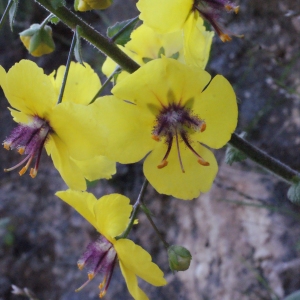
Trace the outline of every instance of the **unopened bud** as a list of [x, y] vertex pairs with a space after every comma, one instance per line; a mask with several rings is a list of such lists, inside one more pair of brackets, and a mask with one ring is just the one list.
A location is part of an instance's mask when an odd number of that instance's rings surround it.
[[92, 10], [100, 10], [108, 8], [112, 3], [112, 0], [75, 0], [74, 4], [74, 8], [76, 11], [80, 11], [82, 12]]
[[31, 55], [38, 57], [53, 52], [55, 48], [55, 46], [54, 42], [52, 38], [52, 31], [51, 27], [47, 25], [43, 27], [39, 24], [32, 24], [29, 29], [27, 29], [20, 33], [20, 38], [22, 42]]
[[173, 245], [168, 248], [168, 256], [170, 269], [173, 271], [184, 271], [188, 269], [189, 268], [192, 257], [189, 251], [185, 248], [181, 246], [175, 245]]

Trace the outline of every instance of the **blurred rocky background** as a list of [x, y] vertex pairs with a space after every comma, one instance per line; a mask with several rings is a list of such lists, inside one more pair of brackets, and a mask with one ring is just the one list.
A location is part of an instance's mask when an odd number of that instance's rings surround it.
[[[141, 285], [151, 299], [164, 300], [238, 300], [283, 299], [288, 295], [300, 289], [300, 209], [289, 202], [286, 196], [288, 185], [263, 170], [249, 160], [229, 166], [224, 163], [224, 149], [216, 153], [220, 166], [219, 173], [210, 192], [192, 201], [183, 201], [158, 194], [149, 186], [145, 201], [163, 235], [169, 243], [182, 245], [188, 248], [193, 256], [190, 269], [173, 275], [168, 268], [166, 251], [143, 214], [139, 215], [139, 224], [129, 236], [149, 251], [166, 274], [168, 285], [160, 288], [152, 287], [141, 281]], [[226, 16], [225, 25], [231, 32], [244, 35], [243, 39], [235, 38], [229, 43], [223, 43], [215, 36], [208, 71], [213, 74], [222, 73], [233, 84], [239, 100], [240, 116], [237, 132], [246, 131], [248, 140], [299, 171], [300, 165], [300, 0], [278, 1], [240, 0], [240, 11], [238, 15]], [[0, 300], [27, 299], [11, 294], [12, 284], [22, 288], [27, 287], [41, 300], [58, 299], [67, 300], [98, 299], [98, 285], [103, 278], [97, 277], [78, 294], [73, 291], [87, 279], [87, 274], [77, 269], [76, 262], [90, 241], [96, 239], [97, 234], [90, 224], [71, 208], [54, 196], [55, 191], [67, 189], [48, 157], [44, 152], [38, 175], [34, 180], [27, 174], [20, 177], [17, 172], [5, 173], [0, 170]], [[21, 1], [13, 33], [7, 23], [0, 31], [0, 64], [7, 69], [22, 58], [34, 60], [49, 73], [66, 62], [72, 32], [62, 24], [52, 27], [57, 49], [51, 54], [38, 59], [29, 56], [19, 40], [18, 34], [32, 24], [41, 22], [47, 15], [33, 0]], [[123, 193], [135, 201], [142, 183], [141, 164], [120, 167], [118, 173], [110, 182], [102, 181], [93, 184], [89, 189], [98, 196], [113, 192]], [[107, 11], [83, 13], [83, 17], [104, 34], [108, 25], [137, 15], [134, 0], [116, 0]], [[131, 299], [121, 274], [117, 266], [105, 299]], [[1, 91], [0, 108], [0, 140], [3, 141], [15, 125], [7, 108], [8, 104]], [[84, 43], [84, 59], [94, 67], [99, 75], [104, 58], [96, 49]], [[17, 164], [19, 157], [15, 152], [2, 149], [0, 157], [0, 169]], [[1, 0], [0, 11], [2, 14], [8, 0]]]

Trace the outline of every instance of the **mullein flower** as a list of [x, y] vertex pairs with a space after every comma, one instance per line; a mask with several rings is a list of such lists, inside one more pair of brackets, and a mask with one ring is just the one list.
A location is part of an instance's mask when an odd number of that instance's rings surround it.
[[113, 96], [100, 98], [92, 104], [101, 116], [102, 124], [106, 127], [108, 138], [105, 155], [112, 159], [121, 163], [133, 163], [142, 159], [148, 154], [144, 162], [143, 168], [145, 176], [156, 190], [160, 193], [170, 195], [182, 199], [191, 199], [197, 197], [200, 192], [205, 192], [209, 190], [216, 175], [218, 168], [216, 160], [213, 154], [207, 147], [218, 149], [227, 143], [236, 127], [238, 114], [235, 94], [229, 82], [222, 76], [218, 75], [211, 80], [211, 76], [204, 70], [189, 67], [169, 58], [161, 58], [148, 63], [118, 83], [112, 90]]
[[[162, 34], [156, 32], [151, 28], [143, 24], [132, 32], [130, 37], [131, 39], [124, 47], [120, 47], [123, 51], [140, 65], [142, 65], [154, 59], [162, 58], [162, 56], [169, 57], [188, 65], [197, 67], [204, 69], [208, 61], [213, 36], [213, 32], [206, 30], [203, 24], [203, 20], [201, 18], [197, 18], [194, 23], [194, 19], [189, 20], [188, 26], [192, 26], [188, 36], [184, 34], [183, 30], [179, 30], [174, 32]], [[103, 65], [102, 71], [107, 77], [114, 71], [116, 64], [112, 59], [108, 57]], [[127, 76], [124, 75], [125, 71], [123, 71], [118, 77], [118, 81]]]
[[94, 242], [88, 245], [87, 249], [78, 261], [78, 266], [81, 271], [85, 266], [88, 271], [88, 279], [77, 291], [81, 290], [84, 287], [99, 273], [103, 275], [103, 280], [99, 286], [100, 290], [100, 298], [105, 295], [111, 279], [116, 262], [118, 261], [129, 291], [133, 298], [137, 300], [144, 300], [148, 299], [145, 293], [139, 288], [137, 278], [138, 277], [155, 286], [161, 286], [166, 284], [166, 280], [163, 277], [163, 273], [156, 264], [153, 263], [151, 257], [148, 252], [128, 239], [116, 239], [115, 237], [123, 233], [128, 224], [130, 215], [132, 211], [132, 207], [128, 198], [119, 194], [113, 194], [105, 196], [97, 200], [94, 195], [90, 193], [69, 190], [65, 191], [57, 192], [56, 195], [75, 209], [89, 222], [93, 225], [100, 234], [100, 237]]
[[223, 42], [231, 40], [229, 34], [225, 32], [220, 24], [219, 25], [220, 12], [225, 11], [229, 12], [232, 11], [238, 13], [239, 7], [227, 0], [177, 0], [179, 1], [167, 0], [163, 1], [157, 0], [138, 0], [137, 7], [141, 13], [140, 18], [147, 25], [160, 33], [172, 32], [183, 28], [187, 35], [190, 28], [185, 28], [190, 17], [193, 18], [200, 16], [210, 22]]
[[114, 1], [110, 0], [75, 0], [74, 4], [74, 8], [76, 11], [80, 11], [82, 12], [92, 10], [100, 10], [108, 8], [112, 3]]
[[23, 176], [35, 159], [35, 164], [30, 170], [30, 176], [34, 178], [37, 174], [42, 150], [45, 146], [47, 153], [51, 156], [55, 166], [69, 187], [82, 190], [86, 189], [86, 178], [93, 180], [97, 178], [109, 178], [115, 171], [115, 163], [105, 158], [97, 157], [99, 153], [96, 148], [101, 147], [95, 138], [93, 133], [98, 127], [97, 118], [87, 105], [98, 91], [101, 85], [100, 80], [88, 64], [84, 67], [79, 64], [72, 63], [70, 69], [62, 103], [56, 105], [65, 67], [60, 67], [55, 78], [53, 73], [49, 77], [34, 63], [28, 60], [23, 60], [16, 64], [7, 72], [0, 65], [0, 84], [11, 106], [10, 110], [14, 120], [19, 124], [4, 141], [3, 144], [5, 149], [17, 149], [20, 154], [26, 157], [14, 167], [4, 170], [9, 171], [22, 167], [19, 174]]
[[21, 40], [23, 44], [32, 56], [38, 57], [53, 52], [55, 49], [55, 45], [52, 36], [52, 30], [50, 26], [46, 25], [45, 26], [40, 24], [32, 24], [29, 29], [27, 29], [19, 33], [20, 37]]

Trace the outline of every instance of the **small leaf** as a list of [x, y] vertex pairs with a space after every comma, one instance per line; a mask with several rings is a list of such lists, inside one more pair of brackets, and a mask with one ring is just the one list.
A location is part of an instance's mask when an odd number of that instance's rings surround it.
[[145, 64], [153, 60], [154, 59], [150, 58], [145, 57], [143, 58], [142, 59]]
[[235, 148], [229, 145], [228, 146], [226, 150], [225, 158], [225, 162], [230, 165], [235, 162], [240, 162], [246, 159], [247, 157], [247, 155]]
[[74, 51], [75, 58], [80, 64], [84, 65], [83, 58], [82, 60], [82, 55], [81, 40], [81, 36], [79, 32], [80, 28], [80, 26], [76, 26], [75, 35], [76, 41]]
[[177, 52], [173, 54], [169, 57], [176, 60], [178, 59], [180, 54], [178, 53], [180, 52]]
[[9, 20], [11, 31], [13, 31], [13, 25], [14, 21], [18, 6], [19, 0], [13, 0], [13, 3], [10, 9], [9, 10]]
[[162, 46], [159, 50], [158, 54], [158, 58], [161, 58], [162, 55], [165, 56], [165, 50]]
[[113, 39], [115, 43], [124, 46], [129, 40], [130, 42], [130, 36], [135, 27], [135, 26], [139, 19], [138, 18], [134, 18], [132, 19], [127, 20], [120, 22], [118, 22], [112, 26], [108, 27], [107, 32], [107, 36], [112, 39]]
[[300, 205], [300, 182], [298, 179], [298, 181], [292, 184], [288, 190], [287, 195], [288, 199], [293, 203], [297, 205]]
[[56, 9], [57, 9], [62, 6], [66, 5], [66, 1], [64, 0], [51, 0], [50, 2], [53, 8]]

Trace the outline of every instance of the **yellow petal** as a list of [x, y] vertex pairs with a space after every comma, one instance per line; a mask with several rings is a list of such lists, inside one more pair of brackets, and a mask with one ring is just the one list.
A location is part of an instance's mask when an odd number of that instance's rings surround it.
[[138, 281], [136, 275], [130, 269], [126, 268], [124, 264], [120, 261], [119, 263], [122, 274], [124, 278], [129, 292], [133, 298], [133, 299], [138, 300], [149, 300], [149, 299], [145, 293], [140, 289], [138, 285]]
[[199, 14], [193, 13], [189, 15], [189, 17], [184, 27], [184, 52], [185, 58], [187, 65], [189, 65], [204, 69], [208, 61], [209, 57], [212, 40], [214, 33], [211, 31], [206, 31], [206, 30], [203, 24], [203, 19], [199, 17]]
[[204, 92], [200, 95], [199, 101], [195, 101], [192, 111], [206, 121], [206, 130], [203, 132], [195, 134], [195, 139], [196, 139], [212, 148], [219, 148], [225, 145], [229, 140], [237, 125], [238, 111], [236, 97], [232, 87], [228, 81], [222, 75], [216, 75]]
[[147, 282], [155, 286], [162, 286], [166, 284], [166, 280], [163, 278], [164, 274], [156, 264], [152, 262], [152, 259], [150, 254], [140, 246], [135, 244], [133, 241], [126, 239], [120, 239], [113, 245], [118, 255], [119, 260], [122, 265], [128, 270], [134, 274], [141, 278]]
[[[100, 80], [98, 76], [90, 66], [86, 63], [84, 63], [84, 66], [79, 63], [71, 62], [66, 84], [63, 96], [63, 102], [68, 101], [75, 103], [88, 105], [90, 102], [98, 92], [101, 86]], [[65, 66], [60, 66], [57, 71], [56, 78], [54, 84], [57, 95], [58, 96], [60, 92], [61, 86], [65, 71]]]
[[96, 228], [97, 227], [96, 218], [94, 212], [94, 206], [97, 201], [97, 200], [93, 194], [86, 192], [76, 191], [72, 190], [69, 190], [65, 191], [60, 191], [55, 194], [57, 196], [71, 206], [80, 214], [90, 223]]
[[86, 190], [86, 182], [82, 172], [75, 163], [75, 162], [70, 159], [68, 150], [66, 146], [60, 139], [57, 135], [51, 134], [45, 146], [47, 150], [48, 155], [51, 155], [55, 168], [58, 170], [61, 176], [68, 186], [69, 187], [76, 190]]
[[194, 1], [192, 0], [163, 0], [165, 1], [157, 0], [139, 0], [137, 4], [137, 9], [141, 12], [140, 19], [143, 20], [146, 25], [150, 27], [154, 30], [159, 33], [163, 33], [172, 32], [181, 29], [188, 16], [192, 9]]
[[98, 120], [101, 120], [91, 105], [85, 106], [87, 105], [76, 104], [68, 102], [58, 104], [55, 108], [49, 119], [50, 125], [54, 131], [66, 145], [72, 158], [79, 160], [84, 160], [92, 158], [98, 155], [103, 155], [102, 150], [105, 141], [102, 135], [103, 130], [101, 122]]
[[22, 60], [13, 66], [8, 72], [6, 78], [6, 84], [2, 86], [5, 95], [12, 107], [29, 115], [36, 115], [42, 118], [46, 118], [56, 103], [57, 99], [53, 88], [48, 76], [44, 74], [43, 69], [39, 68], [35, 63], [28, 60]]
[[187, 101], [199, 94], [208, 83], [211, 77], [206, 71], [197, 69], [184, 65], [174, 59], [164, 58], [154, 60], [141, 67], [135, 72], [117, 84], [112, 90], [113, 94], [122, 99], [129, 100], [142, 107], [147, 108], [154, 105], [161, 107], [164, 105], [166, 106], [171, 103], [179, 103], [183, 104]]
[[180, 153], [185, 174], [181, 169], [177, 150], [175, 141], [174, 141], [168, 160], [168, 165], [161, 169], [156, 168], [161, 162], [167, 150], [167, 146], [163, 142], [159, 142], [158, 146], [148, 155], [144, 163], [144, 174], [150, 183], [159, 193], [173, 196], [180, 199], [186, 200], [190, 200], [199, 196], [200, 192], [207, 192], [210, 188], [217, 173], [218, 167], [216, 160], [212, 152], [198, 143], [197, 142], [191, 143], [194, 149], [205, 161], [209, 162], [210, 166], [205, 166], [201, 165], [197, 162], [198, 158], [187, 148], [183, 142], [180, 143]]
[[31, 122], [33, 118], [33, 116], [25, 114], [22, 112], [15, 110], [11, 108], [8, 108], [10, 111], [14, 121], [18, 123], [27, 124]]
[[106, 143], [104, 148], [106, 152], [103, 154], [112, 160], [122, 163], [133, 163], [142, 159], [154, 146], [155, 142], [151, 137], [151, 132], [154, 125], [154, 118], [148, 110], [141, 110], [138, 106], [123, 101], [114, 97], [102, 97], [95, 101], [92, 105], [97, 112], [98, 117], [106, 131], [104, 135], [107, 137]]
[[6, 85], [6, 75], [7, 75], [5, 70], [0, 64], [0, 85], [4, 90], [4, 87], [2, 86]]
[[111, 194], [102, 197], [95, 203], [94, 208], [94, 213], [96, 217], [97, 223], [96, 227], [98, 231], [108, 239], [111, 243], [115, 243], [115, 237], [119, 235], [126, 229], [132, 209], [132, 206], [129, 204], [130, 200], [126, 197], [122, 195], [118, 194]]
[[95, 180], [104, 178], [106, 179], [110, 179], [116, 172], [116, 163], [113, 161], [103, 156], [97, 156], [93, 158], [88, 160], [83, 161], [75, 160], [73, 159], [76, 164], [80, 169], [84, 175], [84, 177], [90, 181], [94, 181]]

